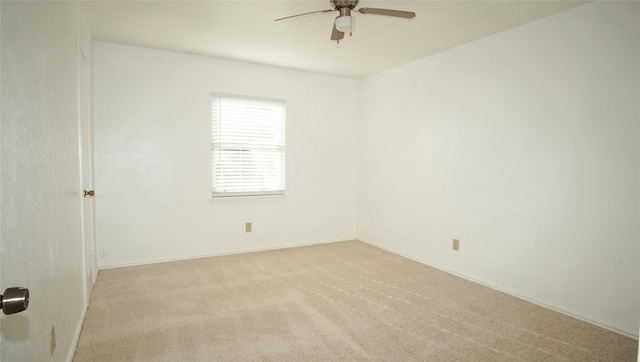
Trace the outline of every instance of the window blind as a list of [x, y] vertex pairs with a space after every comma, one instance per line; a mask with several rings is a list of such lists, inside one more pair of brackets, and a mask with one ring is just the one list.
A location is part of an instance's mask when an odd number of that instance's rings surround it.
[[269, 101], [254, 99], [219, 96], [213, 95], [212, 100], [212, 135], [212, 197], [284, 194], [285, 188], [285, 128], [286, 108], [284, 102]]

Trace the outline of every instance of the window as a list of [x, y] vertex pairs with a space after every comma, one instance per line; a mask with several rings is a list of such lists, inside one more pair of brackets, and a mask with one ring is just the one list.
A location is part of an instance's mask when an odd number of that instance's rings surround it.
[[253, 99], [230, 96], [212, 95], [212, 197], [248, 196], [257, 195], [283, 195], [285, 190], [285, 129], [286, 107], [284, 101]]

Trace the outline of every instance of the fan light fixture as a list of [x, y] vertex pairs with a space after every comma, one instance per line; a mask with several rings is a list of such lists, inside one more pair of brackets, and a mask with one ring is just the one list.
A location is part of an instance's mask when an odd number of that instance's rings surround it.
[[355, 27], [355, 18], [351, 16], [340, 16], [336, 18], [335, 23], [336, 29], [341, 32], [345, 33], [349, 33], [351, 37]]
[[325, 13], [337, 11], [340, 12], [334, 22], [330, 39], [339, 43], [341, 39], [343, 39], [346, 32], [349, 32], [351, 37], [355, 28], [355, 18], [351, 14], [352, 10], [362, 14], [373, 14], [410, 19], [416, 16], [415, 12], [397, 10], [374, 8], [360, 8], [356, 9], [360, 0], [330, 0], [331, 9], [314, 11], [285, 17], [274, 20], [278, 21], [319, 13]]

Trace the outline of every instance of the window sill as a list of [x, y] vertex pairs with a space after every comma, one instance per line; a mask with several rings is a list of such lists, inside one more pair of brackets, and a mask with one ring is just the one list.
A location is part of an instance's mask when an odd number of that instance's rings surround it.
[[273, 195], [256, 195], [238, 196], [216, 197], [209, 197], [209, 201], [213, 203], [238, 202], [250, 202], [263, 201], [280, 200], [286, 198], [288, 194], [275, 194]]

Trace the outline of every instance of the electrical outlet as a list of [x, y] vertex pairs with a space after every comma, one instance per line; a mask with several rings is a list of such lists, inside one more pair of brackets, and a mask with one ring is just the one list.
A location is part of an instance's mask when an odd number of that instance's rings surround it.
[[245, 232], [252, 232], [252, 223], [250, 222], [246, 222], [245, 225]]
[[52, 328], [50, 332], [50, 354], [53, 355], [56, 348], [56, 341], [55, 330], [55, 326], [52, 326]]
[[455, 251], [459, 251], [459, 240], [457, 239], [453, 239], [453, 250]]

